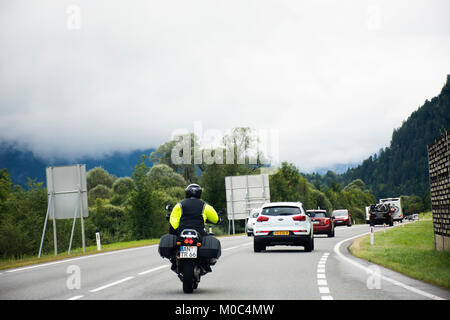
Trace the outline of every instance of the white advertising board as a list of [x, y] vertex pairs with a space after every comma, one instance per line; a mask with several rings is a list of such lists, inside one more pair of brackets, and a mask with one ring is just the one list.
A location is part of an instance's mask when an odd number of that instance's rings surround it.
[[261, 207], [265, 203], [270, 202], [270, 198], [269, 179], [268, 174], [262, 174], [260, 175], [230, 176], [225, 178], [227, 206], [227, 216], [229, 220], [242, 220], [247, 218], [251, 210]]
[[[73, 219], [75, 210], [78, 208], [78, 212], [83, 212], [83, 217], [88, 217], [88, 199], [86, 177], [86, 168], [84, 164], [82, 165], [58, 166], [46, 167], [47, 187], [48, 196], [52, 195], [52, 207], [50, 211], [50, 217], [52, 220], [55, 214], [55, 219]], [[81, 203], [77, 203], [81, 195]], [[81, 208], [77, 207], [81, 205]]]

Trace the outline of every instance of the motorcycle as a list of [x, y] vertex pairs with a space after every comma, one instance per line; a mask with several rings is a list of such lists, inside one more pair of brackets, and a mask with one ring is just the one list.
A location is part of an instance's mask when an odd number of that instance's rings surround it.
[[[213, 236], [213, 233], [204, 233], [207, 235], [202, 235], [194, 229], [183, 229], [178, 235], [168, 234], [164, 235], [160, 240], [158, 251], [161, 257], [169, 259], [172, 263], [172, 269], [178, 276], [182, 283], [183, 293], [192, 293], [195, 288], [196, 290], [202, 276], [212, 271], [210, 266], [215, 265], [221, 254], [221, 245], [219, 240]], [[165, 207], [167, 211], [171, 211], [173, 207], [169, 205]], [[169, 221], [170, 213], [168, 213], [165, 218]], [[223, 214], [225, 210], [219, 210], [219, 215]]]

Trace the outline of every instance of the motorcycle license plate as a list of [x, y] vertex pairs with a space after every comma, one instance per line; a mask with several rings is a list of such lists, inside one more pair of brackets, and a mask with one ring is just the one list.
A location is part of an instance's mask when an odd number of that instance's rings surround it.
[[274, 235], [289, 235], [289, 231], [276, 231], [275, 230]]
[[181, 246], [180, 251], [180, 258], [197, 258], [197, 247], [195, 246]]

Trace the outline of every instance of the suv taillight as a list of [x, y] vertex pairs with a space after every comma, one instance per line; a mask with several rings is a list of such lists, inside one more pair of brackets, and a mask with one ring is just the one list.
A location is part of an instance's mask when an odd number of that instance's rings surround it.
[[306, 216], [304, 215], [300, 215], [292, 217], [293, 220], [296, 221], [304, 221], [306, 220]]
[[264, 216], [259, 216], [256, 221], [259, 222], [268, 221], [269, 219], [268, 217]]

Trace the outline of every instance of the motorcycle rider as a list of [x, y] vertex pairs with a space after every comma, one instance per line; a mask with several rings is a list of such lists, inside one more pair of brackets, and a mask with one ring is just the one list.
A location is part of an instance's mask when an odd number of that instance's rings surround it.
[[[207, 220], [214, 224], [220, 224], [221, 219], [215, 209], [201, 199], [202, 189], [198, 184], [190, 184], [185, 190], [186, 198], [177, 204], [173, 209], [170, 215], [169, 224], [170, 222], [169, 233], [177, 236], [179, 232], [185, 229], [194, 229], [202, 236], [208, 235], [205, 229], [205, 224]], [[176, 258], [169, 259], [172, 263], [172, 270], [176, 270]], [[205, 264], [204, 269], [209, 272], [212, 270], [209, 265]]]

